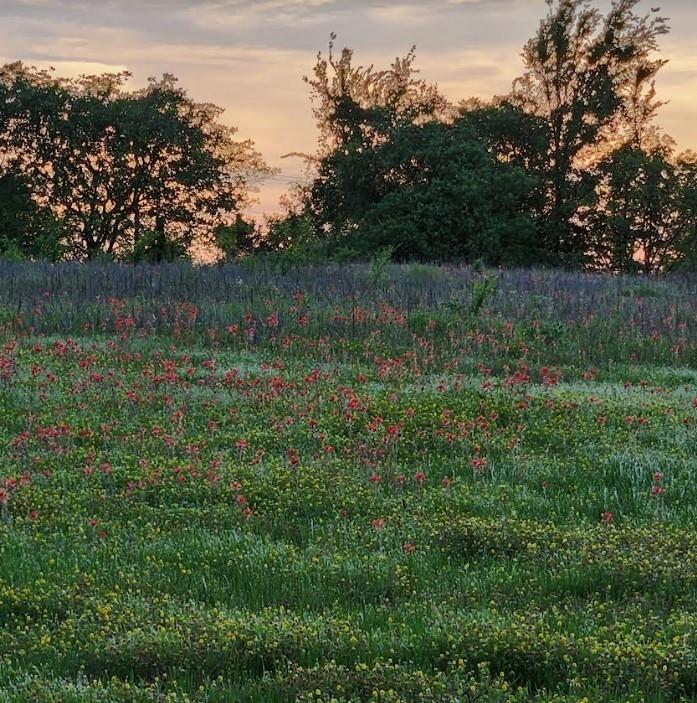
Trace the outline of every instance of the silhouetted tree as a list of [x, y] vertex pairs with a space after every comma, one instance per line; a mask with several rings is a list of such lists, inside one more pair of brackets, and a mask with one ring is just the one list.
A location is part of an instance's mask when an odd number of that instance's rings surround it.
[[75, 258], [89, 258], [100, 254], [125, 255], [137, 248], [145, 231], [160, 252], [188, 249], [196, 242], [206, 242], [216, 225], [233, 221], [247, 201], [252, 183], [269, 171], [251, 143], [234, 140], [235, 129], [219, 124], [220, 107], [193, 102], [168, 74], [158, 81], [151, 79], [144, 90], [130, 91], [126, 89], [127, 73], [66, 79], [14, 63], [0, 68], [0, 149], [12, 155], [13, 169], [22, 174], [35, 202], [51, 210], [62, 221], [66, 242]]
[[306, 213], [311, 215], [317, 234], [331, 238], [335, 249], [365, 257], [380, 248], [393, 245], [399, 258], [485, 258], [493, 263], [515, 260], [517, 254], [531, 251], [532, 222], [520, 206], [529, 187], [524, 170], [495, 161], [469, 123], [455, 119], [455, 113], [434, 87], [416, 77], [413, 51], [384, 71], [352, 66], [353, 53], [345, 48], [337, 59], [331, 44], [328, 59], [319, 56], [311, 84], [320, 134], [320, 149], [314, 158], [317, 174], [306, 193]]
[[257, 246], [258, 234], [255, 225], [247, 221], [239, 213], [232, 224], [222, 224], [217, 226], [214, 231], [213, 238], [213, 242], [222, 254], [224, 259], [229, 261], [234, 259], [241, 255], [252, 253]]
[[538, 224], [544, 245], [558, 263], [580, 264], [589, 252], [584, 219], [595, 203], [596, 185], [593, 169], [587, 166], [624, 142], [641, 140], [657, 108], [652, 80], [664, 62], [655, 58], [658, 37], [668, 31], [665, 20], [652, 11], [642, 17], [633, 11], [639, 0], [615, 0], [605, 16], [587, 0], [548, 0], [549, 10], [537, 33], [524, 47], [523, 58], [526, 71], [515, 83], [508, 102], [543, 121], [547, 137], [542, 160], [537, 167], [544, 186], [544, 210]]
[[45, 259], [54, 261], [60, 259], [63, 253], [60, 243], [60, 225], [51, 214], [37, 205], [32, 199], [30, 191], [23, 179], [15, 173], [8, 171], [0, 174], [0, 256], [12, 258]]

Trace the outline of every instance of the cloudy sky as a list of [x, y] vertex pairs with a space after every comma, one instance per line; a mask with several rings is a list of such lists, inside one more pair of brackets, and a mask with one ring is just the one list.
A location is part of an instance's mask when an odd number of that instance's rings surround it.
[[[19, 59], [31, 64], [54, 66], [62, 74], [128, 69], [140, 84], [149, 76], [169, 72], [176, 74], [195, 99], [212, 101], [226, 108], [225, 121], [239, 127], [241, 137], [252, 138], [269, 163], [283, 170], [265, 185], [252, 214], [273, 211], [281, 192], [303, 173], [301, 161], [279, 158], [289, 151], [313, 151], [316, 139], [307, 90], [301, 78], [311, 71], [317, 51], [326, 47], [330, 31], [338, 34], [337, 44], [355, 48], [357, 63], [383, 65], [417, 45], [417, 63], [423, 77], [436, 83], [453, 102], [472, 96], [486, 97], [506, 91], [520, 70], [520, 48], [536, 29], [547, 8], [542, 0], [287, 0], [0, 0], [0, 62]], [[671, 19], [672, 33], [663, 39], [663, 55], [671, 60], [659, 81], [659, 95], [671, 102], [662, 110], [661, 125], [676, 138], [680, 148], [697, 148], [697, 0], [658, 0], [640, 5], [645, 9], [660, 3], [663, 14]], [[598, 6], [605, 7], [610, 0], [598, 0]]]

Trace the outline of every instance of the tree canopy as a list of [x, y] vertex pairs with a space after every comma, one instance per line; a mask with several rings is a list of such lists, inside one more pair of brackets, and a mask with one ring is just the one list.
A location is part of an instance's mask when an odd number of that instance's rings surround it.
[[222, 123], [220, 107], [193, 101], [172, 75], [150, 80], [144, 88], [131, 90], [129, 73], [65, 78], [15, 62], [0, 68], [0, 254], [40, 258], [111, 256], [133, 261], [160, 261], [213, 247], [229, 260], [261, 250], [314, 251], [336, 258], [367, 258], [388, 250], [399, 259], [483, 261], [493, 265], [536, 265], [645, 272], [697, 266], [697, 156], [678, 153], [672, 140], [655, 122], [663, 102], [657, 97], [656, 78], [666, 62], [658, 50], [669, 25], [658, 9], [638, 12], [639, 0], [614, 0], [604, 13], [589, 0], [547, 0], [547, 11], [533, 37], [522, 48], [522, 72], [505, 95], [452, 103], [418, 73], [414, 47], [385, 68], [359, 65], [351, 48], [337, 50], [335, 34], [307, 77], [318, 134], [317, 152], [303, 155], [311, 178], [285, 199], [287, 214], [268, 218], [264, 228], [243, 218], [256, 184], [271, 172], [251, 142], [236, 139], [236, 130]]
[[615, 0], [605, 15], [587, 0], [548, 0], [548, 11], [537, 32], [523, 48], [523, 72], [507, 94], [485, 101], [469, 99], [454, 108], [436, 89], [417, 75], [414, 49], [384, 70], [354, 65], [354, 54], [349, 48], [336, 55], [333, 35], [327, 56], [319, 54], [312, 78], [308, 78], [319, 131], [319, 150], [307, 159], [315, 172], [311, 183], [299, 196], [292, 218], [303, 212], [314, 225], [316, 237], [330, 242], [329, 250], [348, 250], [365, 257], [389, 244], [400, 258], [482, 260], [492, 264], [545, 265], [651, 271], [672, 267], [686, 260], [693, 231], [694, 159], [674, 153], [671, 140], [654, 123], [661, 104], [656, 95], [655, 78], [666, 62], [658, 53], [660, 38], [669, 30], [658, 10], [637, 13], [638, 0]]
[[269, 171], [251, 142], [235, 140], [235, 129], [220, 123], [221, 109], [211, 104], [194, 102], [169, 74], [149, 81], [143, 90], [128, 90], [129, 73], [63, 78], [16, 63], [0, 68], [0, 150], [8, 156], [2, 170], [25, 183], [34, 205], [51, 214], [60, 225], [59, 242], [72, 257], [83, 259], [100, 255], [127, 256], [142, 250], [141, 240], [147, 236], [150, 256], [158, 258], [174, 251], [182, 252], [209, 243], [215, 226], [233, 222], [248, 202], [251, 186]]

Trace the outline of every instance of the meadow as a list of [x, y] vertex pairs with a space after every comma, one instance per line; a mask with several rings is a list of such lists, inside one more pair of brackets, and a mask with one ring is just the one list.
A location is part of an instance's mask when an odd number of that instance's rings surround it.
[[377, 266], [274, 267], [268, 264], [210, 267], [0, 263], [0, 702], [295, 702], [299, 703], [697, 701], [697, 277], [618, 277], [560, 272], [479, 270], [475, 267]]

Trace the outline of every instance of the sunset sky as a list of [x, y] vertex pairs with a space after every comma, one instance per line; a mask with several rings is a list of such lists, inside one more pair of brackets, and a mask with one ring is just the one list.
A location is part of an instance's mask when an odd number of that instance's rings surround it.
[[[437, 84], [453, 102], [472, 96], [486, 97], [505, 92], [521, 70], [520, 48], [536, 29], [546, 10], [545, 0], [433, 0], [424, 2], [361, 0], [103, 0], [0, 0], [0, 62], [20, 59], [34, 65], [53, 65], [62, 75], [129, 69], [139, 85], [149, 76], [169, 72], [176, 74], [195, 99], [211, 101], [227, 108], [223, 120], [240, 128], [239, 137], [252, 138], [268, 163], [283, 170], [266, 183], [251, 213], [272, 212], [285, 188], [303, 174], [301, 161], [279, 158], [288, 151], [312, 151], [317, 138], [306, 87], [301, 78], [311, 71], [317, 51], [326, 47], [330, 31], [338, 33], [337, 45], [355, 48], [357, 63], [383, 65], [417, 45], [417, 65], [423, 77]], [[640, 5], [645, 9], [657, 4], [671, 21], [672, 33], [662, 39], [663, 55], [670, 60], [659, 81], [659, 96], [670, 101], [661, 113], [660, 124], [675, 137], [680, 148], [697, 148], [697, 0], [657, 0]]]

